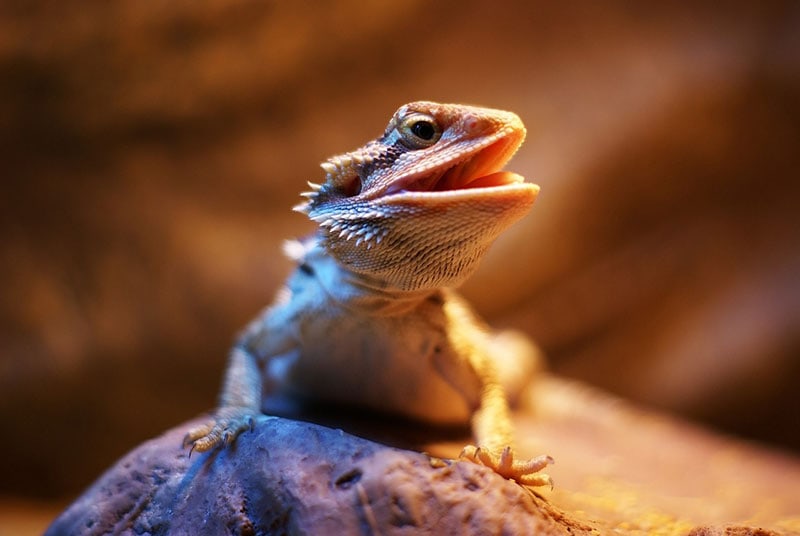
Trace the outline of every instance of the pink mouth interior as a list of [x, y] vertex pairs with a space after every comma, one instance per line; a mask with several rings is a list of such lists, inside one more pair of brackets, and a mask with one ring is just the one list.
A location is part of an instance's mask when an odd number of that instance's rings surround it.
[[447, 168], [445, 163], [440, 169], [431, 171], [427, 176], [416, 176], [407, 182], [391, 184], [382, 195], [391, 195], [403, 192], [441, 192], [502, 186], [523, 183], [525, 178], [520, 175], [501, 169], [514, 153], [519, 144], [519, 138], [506, 136], [476, 152], [463, 160], [452, 164]]
[[479, 188], [497, 186], [501, 186], [509, 184], [519, 183], [524, 181], [524, 177], [516, 173], [505, 171], [500, 171], [470, 180], [468, 183], [463, 185], [462, 188]]
[[417, 182], [415, 190], [422, 191], [447, 191], [476, 188], [493, 187], [523, 182], [524, 178], [516, 173], [500, 170], [509, 158], [511, 143], [508, 139], [504, 138], [483, 149], [469, 158], [440, 173], [436, 173]]

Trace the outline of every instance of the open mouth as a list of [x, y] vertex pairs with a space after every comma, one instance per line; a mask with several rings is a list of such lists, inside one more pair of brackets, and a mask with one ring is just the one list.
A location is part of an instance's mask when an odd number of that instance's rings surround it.
[[452, 159], [443, 161], [438, 167], [421, 174], [411, 176], [400, 183], [393, 184], [383, 194], [390, 195], [406, 192], [426, 192], [431, 193], [494, 187], [523, 183], [525, 179], [521, 175], [502, 169], [516, 151], [522, 141], [522, 136], [513, 131], [489, 140], [468, 152], [455, 151]]

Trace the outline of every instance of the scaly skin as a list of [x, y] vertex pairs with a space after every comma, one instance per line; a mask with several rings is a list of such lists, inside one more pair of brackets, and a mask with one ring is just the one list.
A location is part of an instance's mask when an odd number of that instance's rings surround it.
[[550, 477], [538, 472], [553, 460], [547, 456], [515, 461], [511, 448], [513, 437], [507, 397], [499, 378], [523, 373], [533, 359], [525, 344], [506, 345], [479, 321], [466, 303], [452, 289], [472, 273], [488, 247], [501, 232], [529, 211], [539, 188], [502, 169], [524, 140], [526, 128], [514, 113], [468, 106], [417, 102], [402, 106], [393, 116], [383, 135], [360, 149], [332, 158], [321, 165], [326, 174], [323, 185], [312, 184], [304, 203], [295, 208], [321, 225], [315, 238], [288, 244], [287, 251], [298, 265], [274, 303], [244, 331], [231, 354], [218, 409], [212, 421], [191, 431], [185, 441], [201, 452], [231, 442], [261, 414], [262, 397], [278, 392], [351, 404], [402, 415], [426, 422], [451, 424], [471, 421], [477, 446], [466, 446], [461, 456], [526, 485], [550, 485]]

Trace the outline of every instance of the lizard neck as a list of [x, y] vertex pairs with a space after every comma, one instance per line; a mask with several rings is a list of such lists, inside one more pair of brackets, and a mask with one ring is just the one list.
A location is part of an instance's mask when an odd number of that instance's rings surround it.
[[349, 286], [356, 291], [346, 302], [342, 302], [343, 306], [363, 312], [385, 316], [402, 315], [416, 308], [422, 301], [439, 292], [438, 289], [428, 289], [408, 291], [392, 288], [385, 282], [375, 278], [349, 271], [339, 265], [344, 281]]
[[423, 301], [438, 293], [440, 289], [403, 290], [392, 286], [389, 282], [376, 277], [351, 271], [338, 262], [324, 247], [319, 241], [315, 240], [305, 252], [303, 261], [312, 267], [320, 285], [331, 300], [340, 306], [356, 313], [386, 316], [402, 315], [416, 308]]

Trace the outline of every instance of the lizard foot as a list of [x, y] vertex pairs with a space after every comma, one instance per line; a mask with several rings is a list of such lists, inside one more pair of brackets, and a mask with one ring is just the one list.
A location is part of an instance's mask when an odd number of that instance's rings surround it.
[[237, 436], [246, 430], [253, 430], [256, 415], [248, 408], [220, 408], [216, 413], [213, 420], [190, 430], [184, 438], [183, 443], [184, 447], [191, 445], [191, 452], [196, 451], [202, 452], [207, 451], [219, 445], [226, 446], [234, 442]]
[[514, 460], [514, 455], [510, 446], [505, 447], [498, 454], [487, 449], [470, 445], [463, 449], [460, 457], [478, 464], [486, 466], [505, 478], [514, 480], [522, 485], [533, 486], [542, 486], [549, 485], [552, 490], [553, 482], [549, 475], [539, 472], [549, 464], [554, 464], [553, 458], [547, 455], [542, 455], [526, 460]]

